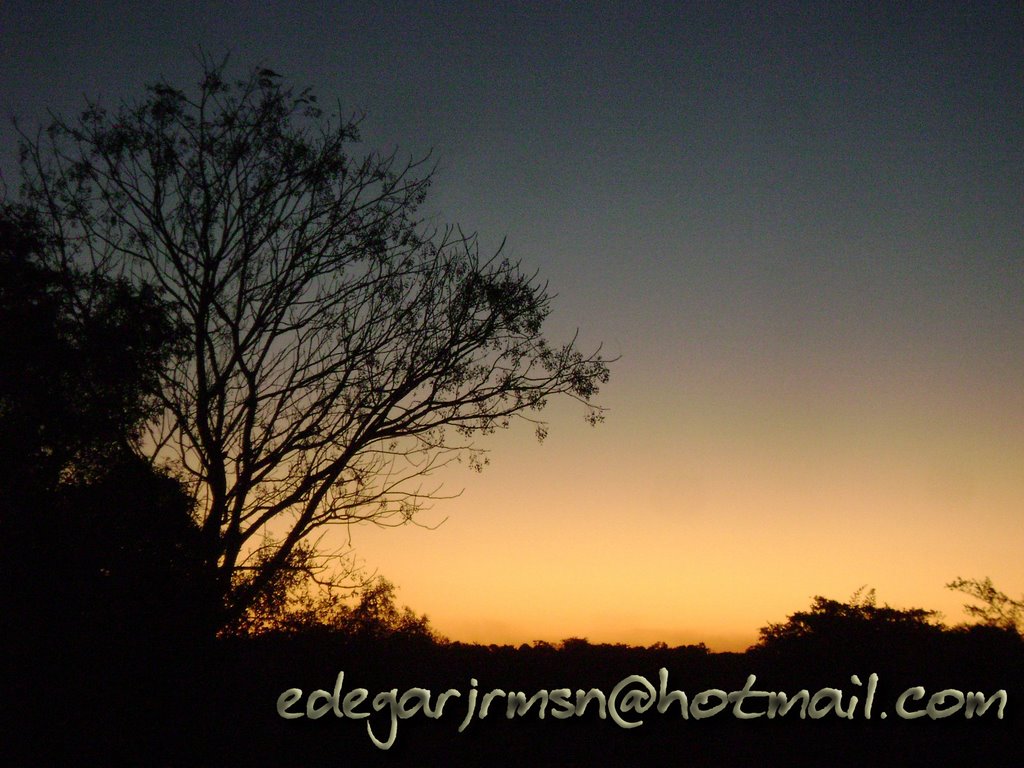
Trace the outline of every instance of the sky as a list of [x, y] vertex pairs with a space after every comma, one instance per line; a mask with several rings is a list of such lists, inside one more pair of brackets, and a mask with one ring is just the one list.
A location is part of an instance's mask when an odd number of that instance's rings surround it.
[[[547, 4], [266, 2], [261, 4], [112, 2], [33, 3], [6, 0], [0, 8], [0, 110], [31, 130], [51, 111], [74, 115], [88, 97], [114, 105], [159, 78], [187, 86], [198, 79], [200, 49], [217, 59], [228, 51], [234, 73], [266, 65], [346, 113], [365, 112], [358, 152], [397, 148], [403, 157], [431, 152], [439, 167], [426, 211], [479, 234], [483, 251], [498, 248], [547, 280], [556, 296], [546, 335], [619, 357], [598, 401], [608, 408], [605, 423], [592, 429], [575, 402], [552, 403], [545, 412], [551, 433], [541, 445], [527, 424], [482, 441], [491, 462], [481, 474], [458, 466], [438, 477], [457, 498], [437, 501], [418, 527], [349, 530], [360, 563], [397, 583], [400, 597], [451, 639], [498, 644], [585, 637], [592, 642], [705, 643], [715, 650], [741, 650], [756, 640], [758, 628], [808, 607], [814, 594], [845, 600], [865, 584], [890, 606], [940, 609], [951, 624], [963, 620], [962, 597], [944, 588], [954, 577], [989, 577], [1012, 596], [1024, 592], [1024, 7], [1019, 3], [813, 3]], [[15, 131], [7, 120], [0, 127], [0, 169], [9, 192], [17, 188]]]

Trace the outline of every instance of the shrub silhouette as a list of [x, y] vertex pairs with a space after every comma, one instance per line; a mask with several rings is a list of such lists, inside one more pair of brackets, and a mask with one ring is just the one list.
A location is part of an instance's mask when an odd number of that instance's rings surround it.
[[[41, 264], [47, 243], [26, 209], [0, 206], [0, 335], [6, 340], [0, 360], [0, 540], [4, 565], [0, 612], [6, 625], [8, 677], [17, 696], [27, 744], [40, 749], [75, 740], [33, 739], [28, 728], [52, 718], [52, 689], [77, 691], [76, 706], [60, 709], [56, 726], [102, 749], [106, 740], [116, 741], [157, 701], [173, 702], [173, 682], [188, 658], [194, 657], [199, 630], [213, 611], [188, 493], [177, 480], [153, 468], [131, 450], [140, 424], [150, 415], [160, 367], [174, 356], [175, 333], [154, 293], [88, 273], [59, 272]], [[149, 705], [131, 691], [153, 690]]]
[[1024, 599], [1015, 600], [996, 588], [990, 578], [980, 579], [964, 579], [959, 577], [945, 586], [950, 589], [959, 591], [980, 602], [982, 605], [965, 604], [963, 609], [983, 626], [1002, 628], [1024, 636]]
[[816, 595], [809, 610], [795, 612], [783, 623], [773, 623], [761, 628], [759, 642], [749, 650], [753, 657], [770, 660], [784, 667], [790, 664], [804, 668], [828, 669], [866, 663], [890, 665], [936, 645], [942, 638], [943, 626], [937, 622], [938, 612], [919, 608], [901, 609], [877, 605], [874, 589], [861, 596], [860, 590], [846, 603]]

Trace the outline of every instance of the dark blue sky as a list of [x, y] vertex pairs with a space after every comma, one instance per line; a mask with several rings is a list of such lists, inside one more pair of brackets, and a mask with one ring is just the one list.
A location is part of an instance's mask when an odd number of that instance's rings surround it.
[[[993, 286], [1021, 274], [1012, 257], [1019, 253], [1024, 152], [1024, 25], [1020, 3], [964, 4], [688, 3], [641, 10], [630, 4], [597, 4], [582, 12], [566, 4], [525, 11], [497, 4], [264, 3], [260, 4], [50, 3], [5, 2], [0, 10], [0, 108], [32, 125], [50, 108], [71, 113], [86, 95], [112, 101], [138, 93], [140, 84], [162, 76], [180, 84], [195, 80], [197, 47], [216, 57], [229, 50], [240, 69], [259, 61], [353, 110], [365, 109], [367, 147], [394, 146], [418, 154], [432, 147], [442, 166], [433, 203], [442, 215], [479, 230], [491, 244], [507, 233], [515, 253], [540, 264], [557, 284], [586, 287], [565, 301], [620, 305], [639, 290], [662, 302], [700, 300], [678, 287], [759, 293], [762, 281], [782, 283], [783, 301], [790, 291], [821, 294], [863, 308], [854, 290], [884, 292], [905, 279], [926, 290], [954, 280], [995, 301], [1021, 302]], [[0, 153], [9, 185], [14, 152], [10, 128], [2, 127]], [[847, 263], [837, 273], [821, 264]]]
[[[578, 490], [558, 502], [568, 520], [578, 520], [571, 505], [612, 476], [633, 490], [596, 495], [590, 513], [611, 532], [661, 530], [664, 543], [677, 535], [714, 552], [715, 538], [781, 519], [806, 534], [825, 574], [836, 535], [829, 505], [867, 523], [857, 535], [887, 541], [893, 562], [927, 527], [948, 544], [943, 566], [921, 570], [917, 590], [960, 574], [1024, 580], [1019, 562], [1024, 494], [1024, 8], [1020, 3], [812, 3], [546, 4], [526, 10], [499, 3], [4, 3], [0, 6], [0, 110], [34, 126], [49, 108], [71, 114], [88, 94], [109, 103], [139, 95], [142, 84], [163, 76], [177, 85], [198, 80], [197, 49], [217, 58], [229, 49], [237, 72], [265, 64], [348, 112], [365, 109], [364, 146], [421, 154], [432, 148], [440, 167], [428, 211], [480, 233], [485, 248], [508, 236], [507, 252], [548, 278], [558, 295], [551, 333], [560, 338], [580, 327], [583, 341], [622, 355], [604, 401], [613, 408], [602, 430], [548, 440], [543, 467], [518, 463], [534, 446], [510, 442], [492, 472], [466, 482], [480, 507], [515, 508], [524, 526], [549, 524], [544, 498], [517, 497], [521, 471], [549, 472], [534, 485], [551, 493], [570, 479]], [[441, 618], [458, 611], [429, 604], [440, 587], [367, 543], [368, 559], [403, 586], [430, 583], [409, 601]], [[424, 545], [434, 549], [487, 540], [498, 519], [465, 510]], [[833, 572], [841, 598], [866, 581], [899, 589], [905, 578], [850, 564]], [[795, 609], [823, 586], [794, 577], [757, 601]], [[14, 132], [0, 126], [0, 164], [9, 188], [16, 187]], [[719, 527], [685, 534], [665, 526], [665, 519], [714, 520]], [[987, 565], [970, 552], [995, 544], [1017, 554]], [[755, 594], [764, 579], [735, 582], [736, 594]], [[910, 592], [907, 600], [934, 604], [932, 593]], [[904, 514], [907, 527], [886, 527]], [[964, 534], [965, 519], [981, 533]]]

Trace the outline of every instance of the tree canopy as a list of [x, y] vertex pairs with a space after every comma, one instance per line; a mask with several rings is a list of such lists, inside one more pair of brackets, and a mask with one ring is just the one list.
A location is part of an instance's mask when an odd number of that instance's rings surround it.
[[[58, 719], [62, 738], [75, 734], [102, 753], [139, 720], [168, 713], [161, 702], [176, 701], [184, 656], [194, 657], [216, 610], [216, 594], [208, 587], [190, 495], [176, 479], [146, 462], [130, 449], [155, 404], [156, 370], [174, 355], [176, 333], [156, 295], [123, 281], [73, 269], [59, 270], [43, 264], [49, 244], [30, 210], [0, 202], [0, 402], [0, 614], [3, 618], [5, 647], [4, 670], [11, 696], [19, 701], [10, 729], [34, 751], [61, 747], [38, 736], [40, 723], [53, 723], [52, 690], [76, 690], [78, 705]], [[136, 695], [145, 690], [160, 690], [160, 698]], [[107, 712], [107, 720], [96, 720], [89, 709]]]
[[351, 155], [359, 121], [324, 114], [311, 90], [296, 90], [267, 68], [231, 82], [223, 65], [205, 65], [199, 86], [187, 92], [163, 81], [147, 88], [143, 99], [110, 110], [93, 102], [75, 119], [58, 118], [42, 132], [22, 140], [23, 200], [38, 211], [54, 266], [86, 268], [158, 295], [185, 341], [171, 362], [158, 367], [158, 411], [133, 448], [184, 481], [193, 495], [207, 566], [223, 597], [225, 623], [237, 619], [288, 569], [314, 570], [303, 549], [323, 526], [368, 521], [388, 525], [406, 523], [436, 490], [421, 478], [453, 457], [477, 448], [473, 438], [522, 418], [533, 422], [541, 438], [546, 427], [536, 415], [554, 395], [583, 402], [592, 423], [602, 416], [592, 400], [610, 373], [600, 350], [584, 355], [574, 341], [552, 345], [541, 331], [552, 302], [546, 284], [499, 254], [482, 256], [476, 239], [456, 227], [430, 228], [417, 216], [435, 174], [420, 161], [399, 162], [396, 154]]
[[964, 604], [964, 610], [982, 625], [1010, 630], [1024, 637], [1024, 598], [1016, 600], [996, 588], [991, 579], [987, 577], [983, 579], [964, 579], [959, 577], [947, 584], [947, 588], [962, 592], [982, 605]]
[[871, 589], [863, 595], [859, 589], [847, 603], [819, 596], [815, 597], [809, 610], [794, 612], [784, 623], [771, 623], [761, 629], [759, 641], [752, 649], [761, 651], [804, 654], [812, 646], [828, 645], [838, 654], [847, 653], [852, 647], [863, 651], [873, 646], [908, 640], [918, 642], [941, 631], [937, 612], [919, 608], [899, 609], [877, 604], [875, 590]]

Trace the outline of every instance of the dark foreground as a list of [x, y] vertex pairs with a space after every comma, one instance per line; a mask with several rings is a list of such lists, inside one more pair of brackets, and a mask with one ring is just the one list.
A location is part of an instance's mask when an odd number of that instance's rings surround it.
[[[940, 633], [910, 643], [883, 636], [872, 642], [816, 638], [784, 648], [762, 648], [742, 654], [712, 654], [701, 646], [638, 648], [567, 641], [561, 646], [490, 647], [432, 643], [421, 638], [347, 639], [329, 635], [238, 639], [210, 644], [205, 650], [109, 647], [84, 652], [72, 643], [53, 651], [46, 666], [15, 668], [6, 704], [7, 755], [4, 764], [280, 766], [484, 766], [691, 766], [913, 765], [1024, 766], [1024, 646], [1014, 633], [978, 630]], [[770, 692], [783, 692], [795, 700], [789, 712]], [[925, 693], [906, 693], [901, 719], [896, 699], [918, 685]], [[374, 745], [371, 736], [386, 744], [394, 728], [394, 741], [387, 750]]]

